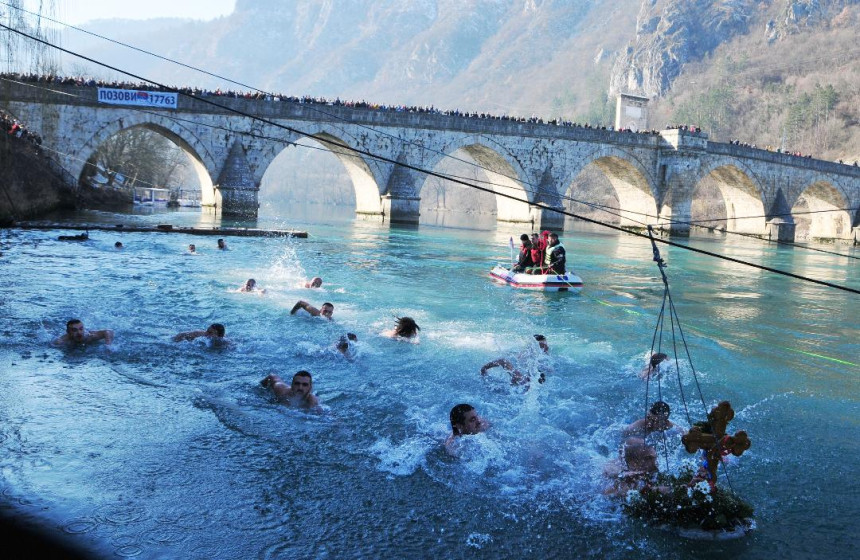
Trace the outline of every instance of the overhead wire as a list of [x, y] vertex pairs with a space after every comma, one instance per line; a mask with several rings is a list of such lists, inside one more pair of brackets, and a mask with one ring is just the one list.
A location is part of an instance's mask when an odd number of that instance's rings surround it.
[[[515, 196], [463, 181], [449, 178], [437, 172], [373, 153], [361, 148], [350, 147], [341, 141], [314, 137], [320, 143], [353, 153], [375, 158], [378, 160], [431, 176], [447, 179], [459, 184], [512, 200], [532, 205], [539, 208], [569, 216], [591, 223], [644, 238], [649, 237], [639, 232], [555, 208], [539, 202], [531, 203]], [[29, 39], [46, 45], [81, 59], [104, 67], [144, 82], [150, 83], [172, 93], [185, 96], [211, 106], [302, 136], [312, 136], [296, 128], [248, 113], [216, 102], [204, 97], [188, 93], [97, 60], [54, 44], [42, 39], [0, 23], [0, 28], [4, 28]], [[860, 289], [828, 282], [749, 262], [660, 238], [658, 242], [723, 260], [828, 287], [860, 295]]]

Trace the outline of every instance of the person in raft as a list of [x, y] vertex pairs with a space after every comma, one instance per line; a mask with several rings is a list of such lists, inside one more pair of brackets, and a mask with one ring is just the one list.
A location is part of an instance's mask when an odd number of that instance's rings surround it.
[[523, 273], [535, 264], [532, 259], [532, 242], [527, 234], [520, 235], [521, 245], [517, 264], [513, 267], [512, 272], [519, 273]]
[[549, 242], [545, 253], [544, 268], [544, 274], [551, 274], [564, 275], [566, 271], [566, 255], [565, 248], [562, 246], [556, 233], [553, 232], [549, 234]]

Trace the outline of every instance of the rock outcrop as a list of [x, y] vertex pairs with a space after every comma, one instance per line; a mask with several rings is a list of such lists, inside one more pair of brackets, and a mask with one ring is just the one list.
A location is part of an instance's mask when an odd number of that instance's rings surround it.
[[636, 37], [616, 60], [612, 73], [610, 88], [611, 94], [622, 92], [643, 95], [649, 97], [660, 97], [668, 90], [686, 63], [700, 60], [722, 43], [736, 35], [748, 32], [750, 21], [759, 3], [751, 0], [726, 0], [719, 2], [708, 0], [643, 0], [637, 21]]

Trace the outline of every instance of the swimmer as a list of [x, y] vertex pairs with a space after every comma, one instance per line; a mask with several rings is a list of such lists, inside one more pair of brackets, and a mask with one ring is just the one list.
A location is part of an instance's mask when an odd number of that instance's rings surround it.
[[[500, 358], [484, 365], [481, 369], [481, 376], [487, 375], [488, 370], [497, 367], [501, 367], [510, 373], [512, 385], [528, 385], [530, 382], [530, 376], [521, 372], [508, 359]], [[549, 348], [544, 335], [540, 334], [533, 335], [544, 355], [549, 353]], [[539, 374], [538, 383], [544, 383], [546, 379], [544, 372], [539, 370]], [[521, 351], [518, 362], [526, 358]]]
[[196, 255], [198, 254], [196, 251], [196, 245], [194, 244], [189, 244], [188, 247], [188, 253], [192, 255]]
[[644, 418], [640, 419], [632, 423], [624, 429], [622, 433], [626, 436], [630, 435], [639, 434], [646, 435], [658, 431], [663, 432], [676, 429], [677, 425], [669, 421], [670, 409], [669, 405], [662, 401], [655, 401]]
[[115, 249], [120, 250], [124, 248], [122, 242], [118, 241], [114, 244]]
[[269, 388], [273, 393], [279, 402], [286, 405], [303, 408], [312, 408], [319, 405], [318, 398], [312, 393], [313, 387], [312, 377], [309, 372], [302, 370], [294, 374], [290, 387], [277, 375], [271, 373], [259, 383], [264, 387]]
[[219, 238], [217, 241], [217, 248], [220, 250], [228, 250], [226, 243], [223, 238]]
[[303, 283], [302, 287], [307, 288], [320, 288], [322, 285], [322, 277], [315, 277], [308, 281]]
[[173, 342], [191, 341], [201, 337], [205, 337], [209, 339], [214, 343], [225, 343], [229, 342], [225, 338], [226, 331], [224, 325], [219, 323], [212, 323], [205, 331], [203, 330], [190, 331], [179, 333], [172, 338]]
[[639, 374], [640, 378], [644, 380], [649, 378], [652, 372], [659, 371], [659, 366], [663, 361], [669, 360], [667, 354], [663, 353], [656, 353], [651, 356], [649, 362], [643, 369]]
[[87, 331], [80, 319], [70, 319], [66, 325], [66, 333], [52, 342], [57, 346], [64, 346], [84, 345], [103, 340], [104, 340], [106, 345], [111, 345], [115, 334], [112, 330], [103, 330]]
[[249, 279], [239, 288], [235, 291], [242, 293], [249, 293], [254, 292], [260, 295], [267, 293], [265, 289], [258, 289], [255, 278]]
[[480, 417], [473, 406], [469, 404], [458, 404], [451, 409], [449, 417], [452, 433], [446, 440], [445, 445], [449, 453], [455, 454], [452, 446], [458, 437], [469, 435], [475, 435], [486, 431], [490, 426], [489, 422]]
[[409, 317], [398, 317], [395, 328], [391, 330], [385, 331], [381, 334], [388, 337], [395, 338], [409, 339], [417, 336], [418, 332], [420, 329], [415, 320]]
[[630, 437], [625, 440], [619, 458], [612, 461], [604, 467], [604, 475], [613, 481], [604, 491], [605, 496], [625, 497], [629, 491], [650, 488], [655, 488], [662, 493], [668, 493], [670, 488], [663, 486], [653, 486], [658, 472], [657, 453], [654, 447], [646, 444], [643, 439], [636, 437]]
[[307, 302], [303, 300], [299, 300], [293, 307], [290, 312], [291, 315], [295, 314], [299, 309], [303, 309], [312, 316], [317, 317], [321, 316], [331, 321], [334, 309], [334, 304], [327, 302], [323, 303], [320, 309], [318, 309], [312, 306]]
[[353, 342], [357, 342], [357, 336], [353, 333], [347, 333], [341, 336], [335, 346], [336, 349], [349, 360], [354, 359], [354, 347]]

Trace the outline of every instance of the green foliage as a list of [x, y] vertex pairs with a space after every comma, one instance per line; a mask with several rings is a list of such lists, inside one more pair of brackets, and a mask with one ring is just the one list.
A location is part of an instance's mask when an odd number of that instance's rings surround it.
[[[748, 503], [718, 487], [711, 491], [705, 481], [690, 487], [689, 484], [693, 476], [693, 469], [688, 467], [677, 476], [660, 474], [655, 487], [629, 493], [623, 508], [626, 514], [656, 524], [667, 524], [678, 527], [711, 530], [732, 529], [744, 520], [752, 517], [754, 510]], [[657, 487], [669, 488], [669, 493], [659, 492]]]
[[733, 103], [736, 98], [734, 87], [728, 83], [719, 86], [711, 87], [678, 106], [673, 115], [674, 123], [698, 126], [716, 135], [723, 133], [730, 127], [729, 118], [734, 113]]
[[[783, 122], [783, 128], [786, 132], [787, 139], [791, 142], [796, 142], [805, 132], [811, 132], [816, 145], [820, 144], [822, 129], [832, 117], [834, 108], [839, 99], [839, 94], [833, 85], [829, 84], [822, 86], [817, 82], [812, 92], [805, 92], [796, 97], [789, 100], [789, 107]], [[822, 147], [826, 149], [826, 145]]]

